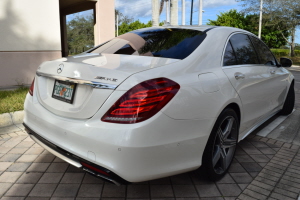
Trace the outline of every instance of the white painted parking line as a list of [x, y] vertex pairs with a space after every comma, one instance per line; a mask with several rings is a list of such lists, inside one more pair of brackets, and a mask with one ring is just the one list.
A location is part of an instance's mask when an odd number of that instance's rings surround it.
[[[286, 119], [289, 115], [285, 116], [280, 116], [278, 117], [272, 122], [261, 130], [255, 135], [258, 135], [264, 137], [265, 137], [279, 125]], [[294, 109], [291, 114], [296, 110]]]

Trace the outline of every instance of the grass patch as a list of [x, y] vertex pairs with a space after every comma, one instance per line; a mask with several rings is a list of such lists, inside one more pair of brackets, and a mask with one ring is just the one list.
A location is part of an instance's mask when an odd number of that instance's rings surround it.
[[22, 110], [24, 109], [23, 104], [24, 106], [24, 101], [27, 93], [29, 89], [25, 87], [22, 87], [12, 91], [0, 91], [0, 114], [17, 111]]

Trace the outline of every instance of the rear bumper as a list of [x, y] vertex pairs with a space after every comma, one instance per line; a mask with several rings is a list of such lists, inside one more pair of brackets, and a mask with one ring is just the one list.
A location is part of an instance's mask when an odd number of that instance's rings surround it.
[[158, 113], [148, 120], [134, 124], [118, 124], [102, 122], [100, 119], [107, 110], [100, 109], [91, 119], [81, 120], [71, 119], [58, 116], [50, 112], [41, 105], [38, 101], [34, 101], [34, 97], [28, 95], [25, 102], [25, 113], [24, 122], [30, 133], [40, 141], [66, 157], [79, 162], [83, 160], [89, 163], [107, 170], [126, 182], [140, 182], [169, 176], [194, 170], [201, 166], [202, 155], [215, 119], [199, 120], [174, 120], [162, 113]]
[[[50, 142], [45, 139], [33, 131], [24, 123], [23, 124], [24, 126], [26, 131], [34, 141], [48, 151], [61, 159], [78, 168], [80, 168], [85, 171], [86, 171], [96, 177], [101, 178], [107, 181], [109, 181], [117, 185], [126, 184], [130, 183], [115, 174], [109, 170], [97, 165], [70, 153], [62, 149]], [[85, 166], [91, 166], [98, 169], [99, 171], [103, 171], [105, 173], [100, 173], [92, 169]], [[88, 164], [84, 166], [83, 162], [84, 163]]]

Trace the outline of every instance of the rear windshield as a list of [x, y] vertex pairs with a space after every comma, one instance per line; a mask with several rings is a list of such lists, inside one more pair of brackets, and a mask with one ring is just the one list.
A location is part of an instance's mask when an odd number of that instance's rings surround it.
[[199, 31], [195, 30], [184, 29], [168, 28], [146, 28], [127, 33], [111, 40], [98, 46], [90, 51], [88, 53], [96, 53], [117, 54], [132, 55], [147, 56], [178, 59], [183, 59], [190, 55], [202, 42], [206, 36], [206, 32]]

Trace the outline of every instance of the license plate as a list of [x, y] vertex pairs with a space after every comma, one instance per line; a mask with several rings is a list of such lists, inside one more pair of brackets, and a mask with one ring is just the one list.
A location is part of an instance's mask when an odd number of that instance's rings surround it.
[[76, 86], [76, 85], [77, 84], [68, 82], [57, 80], [56, 79], [54, 85], [53, 89], [52, 98], [54, 98], [68, 103], [72, 104], [73, 102]]

